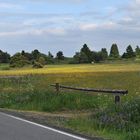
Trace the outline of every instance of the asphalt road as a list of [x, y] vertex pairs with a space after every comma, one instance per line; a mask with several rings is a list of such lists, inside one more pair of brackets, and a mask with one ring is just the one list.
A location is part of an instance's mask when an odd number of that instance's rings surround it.
[[86, 139], [81, 137], [58, 130], [54, 129], [50, 127], [45, 126], [25, 120], [20, 118], [5, 114], [6, 113], [0, 113], [0, 140], [86, 140]]

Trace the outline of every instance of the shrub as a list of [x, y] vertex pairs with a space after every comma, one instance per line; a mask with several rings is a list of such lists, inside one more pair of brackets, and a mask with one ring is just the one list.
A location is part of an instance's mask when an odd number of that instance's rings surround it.
[[28, 59], [24, 56], [19, 53], [15, 54], [12, 58], [11, 56], [10, 64], [10, 67], [22, 67], [26, 65], [30, 64], [30, 60], [29, 62]]
[[114, 105], [115, 106], [111, 106], [103, 110], [98, 112], [97, 114], [93, 116], [93, 119], [95, 119], [98, 127], [104, 129], [110, 130], [111, 131], [113, 130], [119, 132], [126, 132], [126, 137], [128, 137], [132, 140], [138, 140], [140, 137], [139, 133], [140, 129], [140, 98], [135, 98], [137, 99], [134, 99], [118, 106]]
[[38, 62], [39, 63], [42, 65], [45, 65], [46, 63], [45, 58], [43, 57], [39, 57]]
[[43, 65], [42, 64], [38, 62], [34, 62], [33, 67], [34, 68], [43, 68]]

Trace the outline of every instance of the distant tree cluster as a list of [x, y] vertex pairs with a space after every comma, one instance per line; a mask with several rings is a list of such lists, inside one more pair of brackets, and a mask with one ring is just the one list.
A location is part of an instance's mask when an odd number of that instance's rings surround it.
[[48, 55], [45, 54], [40, 52], [36, 49], [30, 53], [23, 51], [21, 53], [19, 52], [13, 55], [10, 60], [10, 66], [13, 67], [22, 67], [26, 65], [31, 65], [32, 63], [34, 69], [35, 68], [43, 68], [44, 65], [49, 64], [53, 64], [55, 61], [55, 59], [60, 59], [60, 60], [64, 59], [63, 52], [59, 51], [56, 55], [56, 58], [54, 58], [54, 56], [50, 53], [52, 52], [48, 52]]
[[140, 48], [138, 45], [134, 51], [131, 45], [128, 45], [125, 52], [121, 55], [120, 56], [119, 50], [117, 44], [113, 43], [110, 49], [110, 51], [109, 55], [106, 48], [103, 48], [99, 51], [92, 51], [85, 43], [82, 47], [79, 52], [76, 52], [74, 56], [71, 58], [69, 58], [65, 57], [62, 51], [59, 51], [57, 52], [55, 58], [50, 51], [48, 54], [46, 54], [39, 52], [40, 51], [36, 49], [31, 52], [31, 53], [23, 51], [17, 53], [12, 56], [6, 52], [3, 52], [1, 49], [0, 52], [0, 63], [9, 63], [11, 67], [23, 67], [27, 65], [31, 65], [35, 68], [41, 68], [45, 65], [47, 64], [62, 63], [71, 63], [75, 64], [86, 63], [96, 63], [108, 60], [127, 59], [132, 59], [136, 58], [140, 59]]
[[87, 45], [88, 44], [84, 44], [80, 51], [81, 52], [76, 52], [73, 58], [75, 59], [73, 61], [76, 63], [89, 63], [103, 61], [107, 59], [108, 57], [108, 53], [106, 49], [107, 48], [102, 48], [101, 51], [97, 52], [93, 51], [91, 51]]
[[6, 53], [8, 52], [2, 52], [4, 51], [0, 50], [0, 63], [9, 63], [10, 61], [10, 54]]
[[88, 44], [84, 44], [80, 51], [81, 52], [76, 52], [74, 56], [72, 57], [74, 58], [73, 62], [76, 63], [96, 63], [107, 60], [113, 60], [122, 59], [137, 58], [135, 57], [140, 58], [140, 49], [138, 45], [135, 50], [134, 52], [132, 48], [130, 44], [126, 49], [126, 53], [125, 51], [122, 56], [120, 55], [119, 50], [117, 44], [113, 43], [111, 47], [109, 55], [106, 48], [102, 48], [101, 51], [91, 51], [87, 45]]

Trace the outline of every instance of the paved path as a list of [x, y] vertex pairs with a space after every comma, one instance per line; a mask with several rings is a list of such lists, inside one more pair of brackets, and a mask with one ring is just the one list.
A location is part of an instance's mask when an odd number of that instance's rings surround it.
[[65, 132], [48, 127], [31, 122], [20, 118], [5, 114], [6, 113], [0, 113], [0, 140], [86, 140], [86, 139], [81, 137], [70, 134]]

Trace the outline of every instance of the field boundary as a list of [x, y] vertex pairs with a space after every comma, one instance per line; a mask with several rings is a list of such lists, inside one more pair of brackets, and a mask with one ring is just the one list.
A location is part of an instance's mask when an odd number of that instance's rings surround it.
[[57, 94], [60, 92], [60, 89], [67, 89], [81, 91], [86, 92], [90, 92], [105, 93], [111, 93], [115, 95], [115, 103], [119, 103], [120, 101], [120, 95], [124, 95], [128, 94], [128, 90], [124, 90], [110, 89], [102, 89], [88, 88], [84, 88], [74, 87], [61, 85], [58, 83], [54, 84], [52, 84], [49, 86], [55, 87]]

